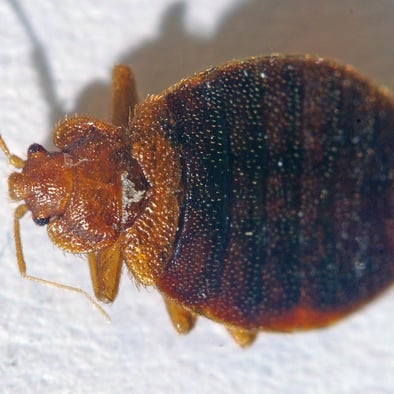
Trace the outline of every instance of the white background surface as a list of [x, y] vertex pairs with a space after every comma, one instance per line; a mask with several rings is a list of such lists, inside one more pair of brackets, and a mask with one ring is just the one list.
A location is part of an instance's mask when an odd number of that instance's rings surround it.
[[[275, 393], [394, 393], [394, 291], [390, 292], [364, 310], [330, 329], [295, 335], [262, 334], [251, 349], [240, 351], [221, 326], [201, 318], [191, 335], [179, 337], [174, 333], [159, 296], [152, 290], [137, 290], [125, 273], [118, 298], [109, 311], [113, 319], [110, 325], [83, 297], [25, 281], [17, 273], [12, 234], [12, 207], [8, 201], [6, 179], [10, 170], [4, 158], [0, 158], [0, 391], [6, 393]], [[51, 128], [64, 112], [86, 112], [105, 119], [108, 113], [111, 66], [122, 62], [134, 65], [141, 97], [157, 92], [193, 72], [228, 59], [257, 54], [276, 52], [310, 53], [334, 58], [353, 65], [381, 84], [394, 88], [394, 3], [390, 1], [314, 1], [238, 0], [228, 1], [116, 0], [19, 1], [31, 30], [26, 29], [11, 2], [0, 0], [0, 130], [12, 151], [24, 157], [28, 145], [33, 142], [49, 145]], [[24, 247], [29, 273], [91, 290], [87, 264], [82, 258], [66, 256], [50, 244], [43, 229], [34, 226], [28, 217], [22, 222]], [[33, 57], [34, 39], [40, 40], [41, 50]]]

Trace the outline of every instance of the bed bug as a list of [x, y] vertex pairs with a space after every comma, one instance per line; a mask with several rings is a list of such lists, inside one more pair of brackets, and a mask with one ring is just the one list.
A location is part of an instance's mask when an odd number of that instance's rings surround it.
[[387, 91], [371, 84], [350, 67], [316, 57], [275, 55], [246, 59], [207, 69], [138, 104], [133, 74], [127, 66], [115, 66], [113, 74], [113, 111], [111, 124], [81, 116], [69, 117], [55, 127], [53, 139], [59, 151], [49, 152], [36, 143], [29, 147], [26, 161], [10, 154], [2, 140], [2, 148], [12, 165], [22, 170], [9, 175], [9, 190], [12, 200], [23, 202], [15, 212], [15, 239], [20, 274], [26, 275], [19, 230], [19, 220], [29, 210], [37, 225], [46, 225], [52, 242], [69, 253], [86, 254], [95, 296], [99, 301], [112, 302], [116, 297], [123, 263], [138, 284], [156, 287], [163, 297], [172, 322], [179, 333], [188, 333], [200, 315], [223, 324], [242, 347], [252, 343], [259, 331], [293, 331], [327, 326], [361, 307], [391, 285], [394, 277], [394, 101]]

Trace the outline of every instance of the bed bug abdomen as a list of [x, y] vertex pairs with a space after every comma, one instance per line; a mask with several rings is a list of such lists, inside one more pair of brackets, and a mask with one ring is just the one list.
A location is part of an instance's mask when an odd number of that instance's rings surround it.
[[169, 114], [161, 125], [181, 155], [184, 196], [174, 256], [169, 260], [162, 275], [157, 278], [157, 285], [163, 293], [187, 308], [232, 326], [250, 329], [292, 330], [324, 326], [360, 306], [387, 287], [393, 280], [394, 252], [393, 244], [394, 118], [394, 101], [382, 90], [375, 88], [349, 68], [315, 58], [274, 56], [246, 60], [211, 69], [176, 85], [164, 93]]

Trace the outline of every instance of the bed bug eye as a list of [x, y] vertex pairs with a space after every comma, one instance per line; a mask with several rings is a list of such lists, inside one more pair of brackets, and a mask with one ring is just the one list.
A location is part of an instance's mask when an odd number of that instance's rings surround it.
[[34, 143], [30, 145], [27, 152], [28, 156], [33, 155], [39, 153], [43, 153], [47, 152], [45, 148], [39, 144], [35, 143]]
[[39, 226], [44, 226], [48, 224], [49, 222], [49, 218], [33, 218], [34, 223], [38, 225]]

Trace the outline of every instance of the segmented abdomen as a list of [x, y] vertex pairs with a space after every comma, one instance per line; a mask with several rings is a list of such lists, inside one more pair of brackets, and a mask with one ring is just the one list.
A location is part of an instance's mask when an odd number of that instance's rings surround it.
[[179, 149], [182, 163], [184, 196], [175, 253], [157, 284], [169, 295], [183, 304], [216, 319], [248, 327], [274, 327], [276, 321], [297, 307], [328, 313], [341, 313], [355, 308], [393, 281], [394, 261], [394, 101], [370, 85], [350, 69], [317, 59], [294, 57], [263, 57], [212, 69], [178, 84], [167, 92], [166, 97], [172, 120], [164, 125], [169, 137]]

